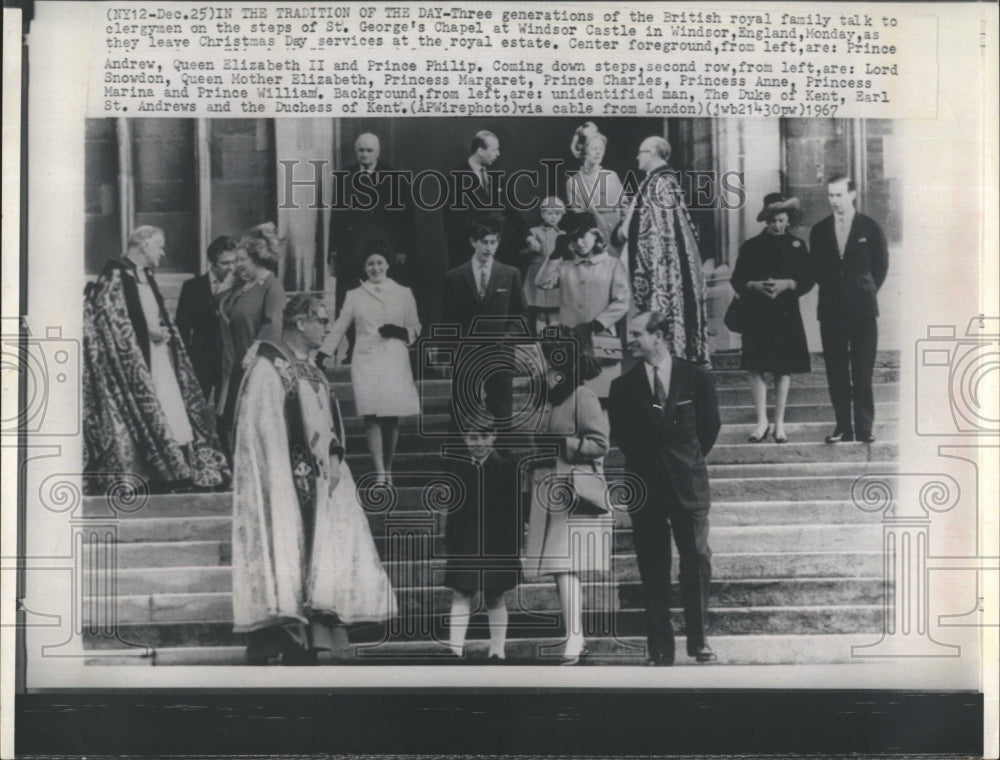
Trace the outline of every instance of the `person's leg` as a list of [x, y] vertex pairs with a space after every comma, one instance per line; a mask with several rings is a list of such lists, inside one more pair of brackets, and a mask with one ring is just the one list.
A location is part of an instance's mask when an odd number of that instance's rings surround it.
[[757, 420], [756, 427], [751, 437], [751, 442], [757, 442], [765, 439], [769, 428], [766, 403], [766, 384], [762, 373], [752, 371], [748, 372], [751, 392]]
[[790, 375], [781, 375], [776, 378], [775, 389], [776, 394], [775, 413], [775, 422], [774, 437], [776, 442], [785, 442], [787, 438], [784, 427], [784, 419], [790, 385]]
[[395, 452], [398, 442], [399, 432], [398, 417], [383, 417], [379, 419], [381, 426], [383, 459], [384, 469], [388, 482], [391, 482], [392, 465]]
[[877, 350], [877, 319], [854, 320], [850, 326], [850, 356], [854, 410], [855, 432], [858, 440], [865, 440], [871, 435], [874, 421], [874, 404], [872, 380]]
[[579, 576], [573, 573], [560, 573], [555, 576], [556, 583], [559, 595], [561, 610], [566, 629], [567, 637], [563, 655], [564, 659], [571, 659], [579, 656], [584, 648], [585, 640], [583, 629], [582, 606], [582, 586]]
[[656, 494], [651, 494], [645, 504], [632, 515], [633, 537], [643, 591], [647, 636], [648, 656], [654, 660], [661, 658], [674, 662], [674, 638], [670, 615], [670, 588], [671, 546], [670, 527], [665, 515], [664, 506], [656, 498]]
[[711, 578], [711, 551], [708, 543], [709, 525], [707, 509], [689, 511], [678, 505], [672, 509], [670, 520], [680, 560], [679, 582], [685, 614], [687, 653], [692, 656], [696, 655], [699, 649], [707, 644], [705, 631]]
[[830, 396], [836, 419], [836, 431], [849, 438], [853, 436], [851, 412], [851, 384], [846, 326], [841, 319], [830, 319], [820, 322], [822, 344]]
[[366, 415], [364, 419], [365, 433], [368, 446], [374, 462], [374, 469], [377, 482], [383, 482], [385, 478], [385, 466], [383, 456], [383, 442], [382, 429], [380, 424], [378, 418], [373, 415]]
[[459, 657], [463, 656], [466, 636], [471, 617], [472, 596], [455, 590], [453, 594], [449, 622], [449, 648]]
[[505, 647], [509, 616], [505, 600], [504, 591], [485, 593], [485, 600], [490, 632], [490, 643], [488, 657], [497, 657], [505, 660]]

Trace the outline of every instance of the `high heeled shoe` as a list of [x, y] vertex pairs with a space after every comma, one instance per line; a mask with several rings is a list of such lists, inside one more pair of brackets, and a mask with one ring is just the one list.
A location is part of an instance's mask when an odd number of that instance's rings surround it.
[[765, 442], [771, 434], [773, 429], [773, 425], [768, 424], [763, 434], [759, 436], [755, 432], [749, 436], [748, 441], [755, 444]]
[[561, 666], [572, 666], [585, 664], [591, 653], [588, 645], [586, 643], [577, 655], [563, 656], [558, 664]]

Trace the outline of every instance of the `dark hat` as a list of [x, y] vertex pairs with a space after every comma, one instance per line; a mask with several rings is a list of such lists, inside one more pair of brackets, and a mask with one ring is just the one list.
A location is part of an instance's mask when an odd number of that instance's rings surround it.
[[779, 192], [777, 193], [769, 193], [764, 198], [762, 211], [757, 215], [757, 221], [760, 222], [767, 220], [775, 214], [782, 212], [788, 212], [791, 218], [792, 212], [800, 211], [800, 204], [798, 197], [787, 197]]
[[561, 226], [565, 231], [570, 239], [573, 239], [581, 237], [591, 230], [595, 230], [603, 241], [604, 237], [599, 228], [595, 216], [589, 212], [578, 212], [565, 215], [562, 221]]

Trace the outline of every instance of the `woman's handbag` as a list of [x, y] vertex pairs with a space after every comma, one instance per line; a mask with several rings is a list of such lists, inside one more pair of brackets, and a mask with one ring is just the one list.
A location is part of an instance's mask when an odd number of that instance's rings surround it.
[[610, 510], [606, 497], [607, 487], [603, 473], [595, 465], [591, 465], [591, 469], [576, 467], [571, 468], [569, 475], [569, 481], [575, 495], [575, 507], [572, 514], [579, 516], [602, 516], [608, 514]]
[[728, 308], [724, 316], [724, 324], [732, 333], [741, 333], [745, 330], [747, 318], [746, 307], [739, 295], [735, 295]]
[[623, 359], [623, 352], [621, 340], [617, 334], [611, 333], [596, 333], [592, 335], [593, 353], [593, 358], [602, 366], [612, 365], [621, 363]]

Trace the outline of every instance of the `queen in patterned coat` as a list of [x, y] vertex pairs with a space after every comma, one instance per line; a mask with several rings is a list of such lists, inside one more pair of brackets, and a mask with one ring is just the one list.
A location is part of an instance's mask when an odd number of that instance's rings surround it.
[[367, 278], [358, 288], [348, 291], [341, 312], [319, 352], [327, 356], [333, 356], [351, 323], [355, 326], [357, 337], [351, 367], [351, 377], [358, 415], [364, 418], [366, 437], [374, 462], [377, 482], [391, 482], [391, 467], [398, 439], [398, 417], [419, 414], [419, 399], [409, 359], [408, 346], [419, 336], [421, 328], [412, 291], [388, 278], [388, 248], [383, 244], [375, 244], [365, 260], [364, 269]]

